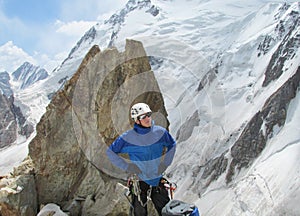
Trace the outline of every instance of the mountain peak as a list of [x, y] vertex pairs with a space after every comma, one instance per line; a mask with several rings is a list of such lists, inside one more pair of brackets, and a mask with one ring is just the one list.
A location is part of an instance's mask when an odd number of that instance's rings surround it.
[[129, 0], [124, 8], [118, 12], [112, 15], [108, 20], [103, 23], [108, 24], [109, 24], [113, 26], [113, 31], [111, 35], [110, 41], [108, 45], [108, 47], [114, 46], [113, 45], [115, 40], [120, 30], [122, 25], [125, 21], [126, 16], [133, 11], [138, 10], [146, 9], [145, 11], [146, 13], [150, 13], [151, 15], [156, 16], [159, 14], [159, 10], [157, 6], [153, 5], [150, 0], [143, 0], [139, 1], [133, 0]]
[[28, 62], [24, 62], [16, 71], [12, 73], [12, 74], [14, 81], [19, 81], [21, 84], [20, 88], [23, 89], [31, 85], [40, 80], [46, 79], [48, 76], [48, 72], [44, 69], [38, 66], [34, 66], [34, 65]]

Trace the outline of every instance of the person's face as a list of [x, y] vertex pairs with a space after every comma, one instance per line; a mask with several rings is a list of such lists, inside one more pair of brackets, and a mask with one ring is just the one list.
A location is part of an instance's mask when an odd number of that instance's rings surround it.
[[151, 114], [153, 113], [146, 113], [144, 114], [139, 116], [137, 122], [139, 123], [144, 127], [151, 127], [152, 123], [152, 122]]

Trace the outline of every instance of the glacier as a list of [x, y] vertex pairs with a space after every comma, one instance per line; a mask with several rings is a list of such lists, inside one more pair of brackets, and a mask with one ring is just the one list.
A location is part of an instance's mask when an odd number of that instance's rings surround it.
[[[38, 122], [51, 98], [51, 93], [55, 92], [63, 86], [65, 80], [69, 79], [77, 69], [87, 51], [92, 45], [98, 44], [101, 49], [114, 46], [123, 51], [126, 38], [142, 41], [147, 53], [151, 60], [152, 67], [164, 97], [170, 123], [170, 132], [179, 139], [176, 155], [173, 163], [167, 171], [168, 176], [179, 185], [174, 198], [197, 204], [202, 215], [299, 215], [300, 211], [299, 170], [300, 139], [299, 132], [299, 89], [288, 107], [284, 126], [276, 128], [260, 155], [248, 167], [240, 169], [231, 182], [226, 183], [226, 172], [222, 173], [206, 187], [200, 184], [199, 174], [195, 174], [201, 166], [223, 154], [231, 160], [230, 149], [235, 142], [250, 119], [261, 109], [268, 98], [275, 92], [292, 76], [296, 73], [300, 60], [298, 39], [300, 34], [299, 15], [299, 2], [290, 1], [285, 3], [278, 1], [257, 0], [245, 2], [236, 0], [213, 1], [201, 0], [187, 1], [179, 0], [164, 0], [140, 1], [130, 0], [123, 9], [115, 13], [110, 19], [98, 23], [81, 38], [65, 60], [45, 79], [29, 88], [16, 92], [16, 98], [28, 107], [27, 117], [34, 125]], [[283, 73], [264, 87], [265, 73], [275, 53], [286, 59], [282, 67]], [[1, 170], [8, 171], [9, 165], [3, 161], [13, 157], [12, 149], [5, 149], [0, 152]], [[20, 155], [15, 159], [20, 160], [27, 154], [26, 146], [30, 140], [22, 140], [12, 148], [18, 149]], [[291, 38], [295, 41], [288, 50], [278, 51], [281, 46]]]

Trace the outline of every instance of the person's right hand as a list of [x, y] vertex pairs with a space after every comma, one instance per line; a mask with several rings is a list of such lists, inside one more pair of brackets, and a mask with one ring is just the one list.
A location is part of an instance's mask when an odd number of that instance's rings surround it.
[[135, 164], [131, 163], [129, 163], [127, 168], [127, 172], [133, 174], [138, 174], [142, 173], [142, 172], [139, 167]]

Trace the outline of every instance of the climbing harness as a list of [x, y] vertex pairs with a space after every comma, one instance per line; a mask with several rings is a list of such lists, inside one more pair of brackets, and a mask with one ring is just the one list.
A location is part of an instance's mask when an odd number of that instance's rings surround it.
[[[152, 186], [149, 186], [149, 188], [147, 191], [147, 198], [146, 202], [143, 202], [141, 198], [141, 194], [142, 192], [140, 186], [140, 181], [137, 175], [135, 174], [128, 178], [127, 185], [127, 186], [129, 189], [129, 190], [126, 195], [127, 196], [133, 195], [132, 194], [136, 196], [142, 207], [145, 207], [151, 198]], [[168, 190], [170, 198], [173, 199], [174, 197], [174, 193], [177, 187], [177, 184], [169, 181], [165, 178], [163, 176], [160, 181], [161, 184]]]
[[134, 175], [128, 178], [127, 186], [131, 189], [130, 192], [136, 196], [142, 207], [145, 207], [151, 198], [152, 186], [149, 186], [149, 189], [147, 191], [147, 198], [146, 202], [143, 202], [141, 198], [141, 190], [139, 182], [139, 179], [135, 173]]
[[169, 194], [171, 199], [175, 198], [174, 197], [174, 193], [177, 188], [177, 184], [172, 182], [170, 182], [165, 178], [163, 177], [160, 182], [164, 185], [165, 188], [169, 190]]

